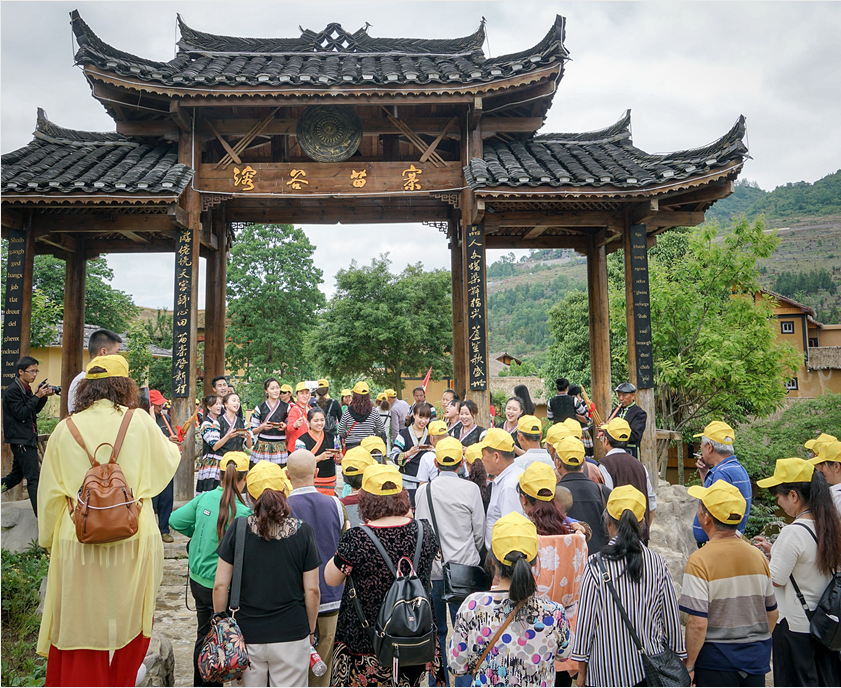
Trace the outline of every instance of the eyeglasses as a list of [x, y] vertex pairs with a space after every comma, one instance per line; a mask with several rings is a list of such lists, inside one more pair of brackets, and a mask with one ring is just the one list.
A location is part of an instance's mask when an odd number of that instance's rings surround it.
[[35, 370], [28, 369], [24, 371], [25, 374], [36, 375], [39, 373], [39, 369], [33, 369]]

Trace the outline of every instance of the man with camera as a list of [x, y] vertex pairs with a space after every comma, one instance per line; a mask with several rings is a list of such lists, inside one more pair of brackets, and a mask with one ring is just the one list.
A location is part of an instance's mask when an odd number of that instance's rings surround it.
[[33, 510], [37, 518], [37, 492], [40, 470], [37, 449], [38, 434], [37, 427], [37, 415], [45, 405], [48, 397], [61, 392], [60, 388], [49, 385], [45, 379], [33, 393], [32, 388], [39, 371], [39, 361], [29, 356], [25, 356], [16, 362], [16, 378], [2, 393], [4, 439], [11, 447], [13, 455], [13, 463], [11, 472], [2, 478], [2, 492], [14, 488], [26, 477], [28, 493]]

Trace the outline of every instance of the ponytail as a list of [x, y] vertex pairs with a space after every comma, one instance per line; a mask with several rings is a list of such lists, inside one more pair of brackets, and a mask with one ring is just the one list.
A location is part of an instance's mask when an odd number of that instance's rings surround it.
[[602, 548], [601, 553], [606, 558], [619, 561], [624, 559], [626, 563], [626, 569], [631, 580], [636, 583], [641, 581], [643, 564], [641, 534], [641, 525], [630, 509], [626, 509], [617, 522], [605, 509], [603, 517], [606, 532], [608, 523], [612, 523], [616, 530], [615, 540]]
[[229, 525], [236, 516], [236, 499], [245, 506], [245, 503], [237, 488], [237, 484], [246, 474], [246, 472], [238, 472], [234, 462], [230, 461], [222, 474], [222, 481], [223, 493], [220, 502], [219, 514], [217, 521], [217, 537], [219, 542], [221, 542]]
[[500, 562], [491, 550], [487, 557], [486, 567], [499, 572], [500, 577], [510, 581], [509, 592], [509, 598], [514, 605], [533, 596], [536, 592], [536, 585], [530, 562], [523, 553], [514, 551], [508, 554], [506, 558], [514, 563], [510, 565]]

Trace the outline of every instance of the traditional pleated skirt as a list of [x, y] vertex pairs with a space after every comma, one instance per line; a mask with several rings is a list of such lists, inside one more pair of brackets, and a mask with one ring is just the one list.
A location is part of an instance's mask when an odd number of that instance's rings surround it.
[[257, 439], [253, 447], [250, 459], [251, 463], [255, 463], [261, 460], [265, 460], [285, 467], [288, 456], [287, 444], [286, 440], [269, 440]]
[[336, 475], [324, 478], [317, 477], [315, 478], [314, 485], [320, 493], [330, 496], [334, 496], [336, 488]]
[[200, 459], [195, 490], [196, 494], [211, 491], [220, 485], [220, 456], [216, 454], [205, 454]]

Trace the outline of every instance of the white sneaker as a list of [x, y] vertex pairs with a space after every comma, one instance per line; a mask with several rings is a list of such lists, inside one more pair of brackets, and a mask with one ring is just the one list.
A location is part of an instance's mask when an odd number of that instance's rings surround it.
[[139, 686], [145, 678], [147, 673], [147, 669], [144, 663], [141, 664], [138, 670], [136, 679], [135, 686]]

